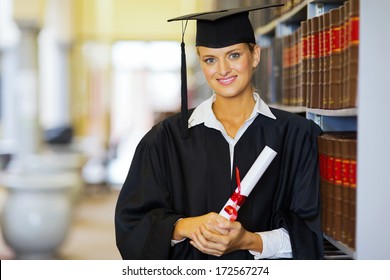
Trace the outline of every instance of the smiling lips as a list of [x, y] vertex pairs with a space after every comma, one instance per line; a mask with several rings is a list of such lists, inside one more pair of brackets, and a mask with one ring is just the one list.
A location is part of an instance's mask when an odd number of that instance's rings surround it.
[[232, 83], [236, 80], [237, 76], [229, 76], [231, 77], [221, 78], [217, 79], [218, 82], [223, 85], [230, 85]]

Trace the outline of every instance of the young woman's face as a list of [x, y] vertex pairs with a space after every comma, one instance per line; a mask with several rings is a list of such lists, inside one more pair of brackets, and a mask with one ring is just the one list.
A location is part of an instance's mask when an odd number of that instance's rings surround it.
[[221, 48], [211, 48], [199, 46], [198, 48], [200, 63], [206, 79], [211, 88], [218, 94], [224, 97], [234, 97], [248, 92], [252, 93], [252, 87], [251, 80], [254, 69], [260, 61], [260, 49], [257, 45], [252, 53], [250, 50], [246, 42]]

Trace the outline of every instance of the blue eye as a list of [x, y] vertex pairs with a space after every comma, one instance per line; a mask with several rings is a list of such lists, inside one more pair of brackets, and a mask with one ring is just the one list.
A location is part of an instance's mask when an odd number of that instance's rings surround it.
[[204, 59], [204, 62], [208, 64], [212, 64], [215, 63], [216, 59], [214, 58], [208, 58]]
[[229, 57], [232, 59], [238, 59], [240, 56], [240, 54], [236, 52], [235, 53], [231, 53]]

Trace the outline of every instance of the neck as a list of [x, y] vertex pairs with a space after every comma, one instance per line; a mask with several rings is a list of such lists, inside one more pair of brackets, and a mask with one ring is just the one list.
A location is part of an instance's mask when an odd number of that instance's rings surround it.
[[213, 104], [213, 111], [217, 119], [221, 122], [224, 127], [226, 132], [230, 137], [235, 138], [236, 134], [239, 129], [249, 117], [252, 113], [255, 102], [252, 94], [250, 95], [241, 96], [230, 98], [225, 98], [217, 95], [216, 100]]
[[255, 101], [252, 92], [251, 94], [241, 95], [236, 97], [228, 98], [222, 97], [217, 94], [216, 99], [213, 105], [213, 109], [214, 113], [218, 120], [228, 120], [233, 121], [244, 122], [251, 114], [253, 110], [254, 104], [255, 106]]

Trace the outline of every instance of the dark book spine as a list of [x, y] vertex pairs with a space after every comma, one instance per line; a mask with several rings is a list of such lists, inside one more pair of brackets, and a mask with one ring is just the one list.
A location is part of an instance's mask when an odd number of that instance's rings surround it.
[[294, 33], [294, 69], [293, 96], [293, 105], [298, 107], [299, 103], [299, 84], [300, 66], [299, 58], [300, 56], [300, 49], [299, 51], [300, 45], [300, 28], [298, 28]]
[[342, 159], [341, 167], [342, 185], [342, 202], [343, 200], [342, 209], [342, 219], [341, 238], [341, 242], [348, 245], [348, 238], [350, 215], [350, 185], [349, 181], [350, 175], [350, 162], [351, 158], [350, 145], [350, 139], [341, 139]]
[[292, 36], [288, 35], [282, 38], [283, 45], [282, 64], [283, 73], [282, 84], [283, 91], [282, 92], [282, 104], [285, 105], [289, 105], [290, 95], [290, 87], [289, 83], [290, 79], [290, 45], [291, 37]]
[[275, 38], [273, 42], [273, 46], [272, 57], [273, 63], [272, 72], [274, 84], [273, 86], [274, 98], [274, 102], [282, 105], [283, 91], [283, 51], [282, 47], [283, 43], [283, 39], [281, 38]]
[[311, 69], [312, 49], [312, 29], [311, 27], [312, 23], [312, 18], [311, 18], [307, 20], [307, 60], [306, 85], [305, 83], [306, 91], [306, 107], [310, 108], [311, 102]]
[[[283, 5], [282, 8], [282, 14], [284, 14], [290, 11], [293, 7], [293, 0], [283, 0], [284, 7]], [[280, 1], [279, 2], [280, 4]]]
[[300, 87], [300, 96], [301, 100], [300, 105], [302, 106], [306, 106], [307, 86], [306, 88], [307, 83], [307, 79], [308, 73], [307, 75], [309, 59], [308, 52], [308, 21], [302, 21], [301, 24], [301, 39], [302, 49], [301, 47], [302, 66], [301, 71], [302, 75]]
[[338, 104], [336, 108], [339, 109], [343, 108], [344, 106], [345, 95], [344, 90], [344, 83], [345, 79], [344, 78], [344, 74], [345, 44], [345, 24], [344, 26], [345, 18], [344, 20], [345, 14], [345, 6], [343, 5], [338, 8], [340, 15], [340, 96], [338, 100]]
[[350, 169], [350, 181], [349, 179], [350, 185], [350, 220], [349, 233], [348, 244], [351, 248], [355, 248], [355, 243], [356, 221], [356, 195], [357, 183], [356, 185], [357, 177], [357, 141], [356, 139], [352, 139], [350, 143], [351, 154]]
[[293, 0], [293, 7], [294, 7], [298, 5], [303, 1], [301, 0]]
[[[283, 10], [283, 8], [273, 8], [275, 9], [270, 9], [270, 14], [271, 20], [273, 20], [282, 16]], [[267, 4], [279, 4], [282, 2], [279, 0], [268, 0], [271, 1]], [[257, 4], [258, 4], [257, 2], [252, 5]], [[257, 13], [260, 15], [261, 15], [261, 13]]]
[[341, 176], [342, 170], [342, 163], [341, 144], [340, 137], [336, 137], [332, 140], [334, 149], [334, 181], [333, 179], [334, 185], [334, 203], [333, 207], [334, 211], [333, 212], [334, 216], [333, 223], [334, 230], [333, 231], [334, 235], [334, 239], [341, 240], [342, 216], [342, 174]]
[[330, 72], [330, 57], [331, 49], [330, 28], [330, 14], [329, 12], [324, 14], [324, 27], [323, 48], [323, 72], [322, 70], [323, 76], [323, 89], [322, 104], [324, 109], [328, 109], [329, 107], [329, 94]]
[[290, 82], [289, 80], [290, 88], [290, 96], [289, 105], [292, 106], [296, 106], [297, 104], [296, 84], [297, 74], [297, 33], [296, 31], [291, 34], [290, 51]]
[[296, 94], [297, 98], [296, 105], [299, 106], [303, 106], [303, 101], [302, 92], [301, 87], [302, 89], [302, 30], [300, 26], [297, 31], [297, 54], [296, 52], [297, 58], [297, 70], [296, 89]]
[[311, 23], [311, 78], [310, 83], [311, 87], [310, 94], [310, 108], [319, 108], [319, 98], [318, 94], [319, 90], [319, 16], [312, 18]]
[[348, 1], [346, 1], [343, 6], [344, 8], [343, 31], [343, 48], [342, 55], [343, 67], [342, 65], [343, 73], [343, 84], [342, 82], [343, 90], [342, 88], [343, 95], [342, 93], [343, 98], [341, 102], [343, 108], [349, 107], [348, 106], [349, 101], [348, 86], [348, 79], [349, 57], [349, 46], [350, 48], [349, 31], [350, 27], [349, 26], [349, 6]]
[[348, 57], [349, 61], [348, 74], [348, 97], [349, 101], [345, 107], [357, 107], [357, 87], [358, 81], [359, 43], [359, 0], [349, 0], [349, 20], [350, 24], [349, 33], [349, 48]]
[[340, 104], [341, 88], [340, 71], [341, 73], [340, 58], [340, 53], [341, 49], [340, 44], [340, 12], [339, 8], [330, 10], [330, 37], [331, 41], [330, 60], [329, 92], [328, 109], [338, 109]]
[[327, 155], [326, 168], [326, 175], [327, 197], [327, 223], [326, 232], [329, 236], [334, 237], [334, 161], [333, 142], [332, 138], [329, 134], [325, 139]]
[[260, 59], [261, 63], [256, 70], [256, 75], [254, 75], [254, 81], [256, 88], [258, 88], [265, 102], [270, 103], [275, 101], [271, 99], [275, 96], [272, 91], [272, 87], [271, 83], [273, 82], [272, 71], [272, 57], [271, 53], [273, 48], [266, 46], [268, 47], [262, 47], [260, 55]]
[[323, 82], [323, 77], [324, 57], [324, 28], [325, 30], [324, 21], [324, 14], [323, 14], [319, 16], [319, 43], [318, 41], [319, 49], [319, 56], [318, 77], [318, 108], [324, 108], [323, 101], [323, 89], [324, 91]]
[[323, 232], [327, 232], [327, 196], [326, 175], [326, 168], [327, 160], [325, 142], [324, 135], [320, 135], [317, 140], [318, 144], [319, 166], [320, 178], [320, 182], [321, 204], [321, 209], [322, 213], [321, 218], [321, 227]]

